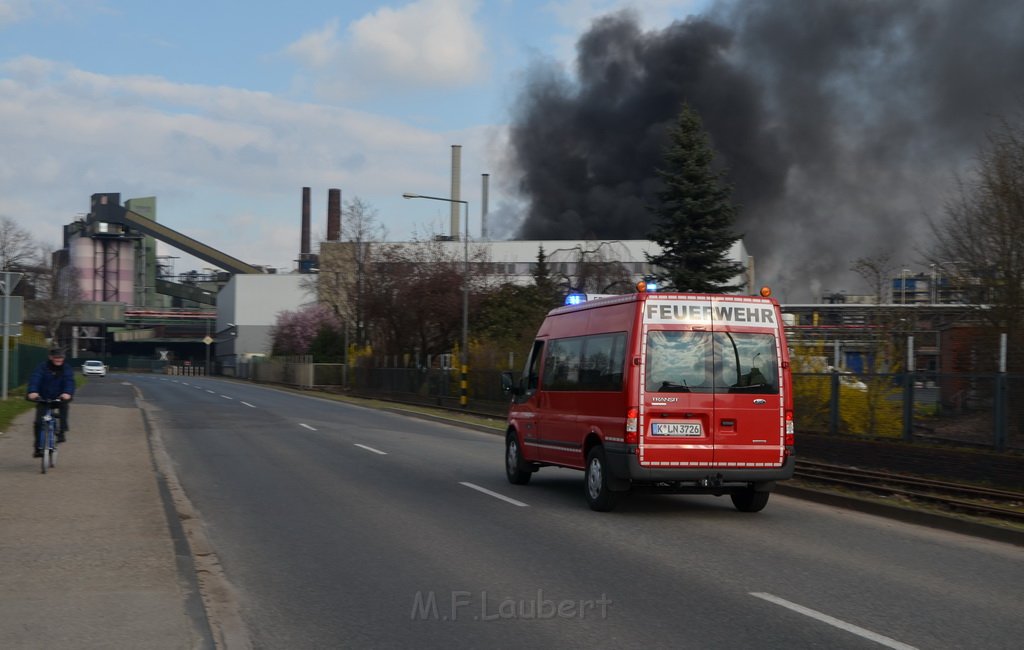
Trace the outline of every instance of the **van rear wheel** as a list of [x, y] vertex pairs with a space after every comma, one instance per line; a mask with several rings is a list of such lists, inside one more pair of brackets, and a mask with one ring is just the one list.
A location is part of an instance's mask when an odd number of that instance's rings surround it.
[[509, 433], [506, 438], [506, 445], [505, 462], [507, 478], [510, 483], [518, 485], [524, 485], [529, 483], [532, 473], [529, 469], [525, 468], [517, 438], [515, 433]]
[[765, 507], [769, 499], [770, 492], [757, 492], [752, 488], [748, 488], [739, 492], [735, 492], [731, 494], [732, 501], [736, 509], [741, 512], [759, 512]]
[[585, 474], [585, 486], [587, 502], [592, 510], [605, 512], [613, 510], [617, 502], [617, 494], [612, 491], [609, 486], [609, 477], [605, 454], [602, 446], [595, 446], [588, 453]]

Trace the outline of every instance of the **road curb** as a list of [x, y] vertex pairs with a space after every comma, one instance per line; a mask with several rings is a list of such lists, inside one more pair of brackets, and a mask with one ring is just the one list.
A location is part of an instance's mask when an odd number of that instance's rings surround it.
[[181, 541], [191, 558], [195, 581], [198, 588], [209, 629], [216, 647], [244, 650], [253, 648], [249, 634], [241, 615], [235, 589], [225, 575], [221, 564], [202, 526], [202, 522], [177, 478], [172, 462], [164, 446], [159, 428], [152, 417], [143, 395], [138, 386], [134, 386], [136, 398], [136, 404], [142, 415], [149, 439], [151, 455], [161, 486], [161, 491], [166, 490], [170, 512], [178, 526], [171, 529], [182, 532]]
[[152, 428], [148, 414], [139, 404], [142, 398], [137, 391], [137, 387], [133, 386], [136, 391], [136, 400], [147, 436], [150, 453], [150, 457], [168, 525], [170, 531], [179, 573], [188, 586], [186, 609], [189, 615], [195, 620], [202, 637], [201, 643], [196, 650], [217, 648], [210, 620], [205, 607], [197, 574], [196, 561], [189, 543], [166, 476], [157, 462], [153, 442]]

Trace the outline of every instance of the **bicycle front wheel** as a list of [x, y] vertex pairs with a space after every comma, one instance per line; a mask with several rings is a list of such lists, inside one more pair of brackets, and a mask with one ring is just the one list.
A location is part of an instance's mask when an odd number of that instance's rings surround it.
[[45, 474], [47, 473], [47, 469], [50, 464], [51, 450], [45, 446], [42, 451], [41, 460], [41, 473]]

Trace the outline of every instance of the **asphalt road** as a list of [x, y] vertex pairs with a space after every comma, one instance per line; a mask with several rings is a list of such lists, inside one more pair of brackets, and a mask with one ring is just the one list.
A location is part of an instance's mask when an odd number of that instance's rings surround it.
[[194, 507], [230, 587], [254, 648], [418, 647], [640, 647], [1017, 648], [1024, 635], [1024, 555], [1020, 548], [775, 495], [761, 514], [738, 514], [727, 497], [635, 495], [610, 514], [589, 511], [583, 497], [582, 473], [544, 468], [528, 486], [510, 486], [504, 479], [500, 436], [228, 380], [147, 375], [127, 377], [141, 391], [148, 421], [169, 455], [178, 481]]

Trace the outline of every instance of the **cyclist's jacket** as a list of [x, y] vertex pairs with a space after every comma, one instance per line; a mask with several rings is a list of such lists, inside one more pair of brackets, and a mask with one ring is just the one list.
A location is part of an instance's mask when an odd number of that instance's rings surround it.
[[60, 367], [52, 365], [49, 361], [45, 361], [34, 370], [28, 382], [26, 393], [38, 393], [42, 399], [57, 399], [63, 392], [73, 396], [75, 386], [73, 370], [67, 362]]

